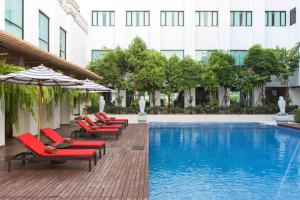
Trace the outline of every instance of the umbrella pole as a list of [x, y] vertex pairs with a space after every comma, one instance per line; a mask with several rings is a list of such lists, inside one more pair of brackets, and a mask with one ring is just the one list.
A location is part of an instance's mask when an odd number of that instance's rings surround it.
[[88, 105], [87, 107], [88, 99], [88, 92], [86, 92], [85, 99], [85, 114], [84, 118], [87, 114], [87, 109]]
[[38, 126], [37, 124], [38, 130], [38, 140], [40, 140], [40, 118], [41, 114], [42, 100], [42, 87], [43, 86], [39, 85], [39, 92], [38, 107], [38, 117], [37, 115], [38, 122]]

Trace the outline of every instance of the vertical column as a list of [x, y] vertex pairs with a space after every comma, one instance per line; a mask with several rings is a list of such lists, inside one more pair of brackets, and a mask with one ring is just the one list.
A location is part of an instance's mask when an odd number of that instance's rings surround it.
[[184, 43], [184, 50], [185, 50], [184, 54], [187, 55], [192, 56], [190, 57], [195, 58], [196, 41], [196, 35], [195, 31], [196, 26], [195, 17], [195, 4], [196, 4], [195, 0], [187, 0], [189, 1], [184, 1]]
[[6, 145], [5, 144], [5, 102], [4, 98], [0, 97], [0, 128], [1, 126], [0, 131], [0, 146]]
[[66, 103], [66, 99], [64, 98], [63, 98], [60, 103], [61, 104], [60, 107], [61, 108], [60, 111], [60, 124], [69, 124], [71, 119], [72, 119], [72, 114], [71, 116], [72, 110], [70, 110], [74, 108], [70, 108], [70, 106]]
[[126, 3], [121, 2], [117, 0], [115, 0], [115, 28], [116, 26], [115, 35], [115, 46], [119, 46], [118, 45], [123, 48], [127, 47], [126, 46], [126, 42], [125, 40], [126, 36], [125, 31], [126, 33], [126, 6], [125, 8]]
[[252, 22], [254, 28], [253, 29], [253, 44], [260, 44], [263, 46], [265, 46], [265, 30], [266, 32], [265, 24], [265, 20], [263, 20], [261, 19], [265, 19], [265, 6], [266, 2], [264, 1], [252, 1], [253, 5]]
[[189, 90], [185, 90], [184, 93], [184, 107], [188, 107], [190, 106], [194, 107], [195, 106], [196, 94], [195, 96], [196, 92], [195, 94], [195, 88], [191, 88], [189, 92]]
[[262, 103], [261, 100], [259, 100], [261, 92], [261, 88], [256, 87], [253, 91], [252, 94], [252, 104], [253, 106], [260, 105]]
[[156, 106], [160, 106], [161, 105], [160, 98], [160, 91], [155, 91], [154, 97], [155, 103], [154, 104], [156, 105], [153, 105], [153, 96], [154, 95], [150, 94], [150, 107]]
[[[224, 106], [225, 101], [224, 97], [225, 91], [224, 87], [220, 87], [218, 90], [218, 105], [221, 106], [222, 106], [222, 102]], [[230, 97], [229, 99], [230, 88], [228, 88], [227, 91], [227, 97], [228, 95], [227, 102], [227, 106], [231, 105], [230, 104]]]
[[[120, 92], [121, 104], [119, 104], [119, 103], [116, 98], [115, 102], [116, 107], [117, 106], [126, 107], [126, 90], [120, 90]], [[117, 99], [117, 96], [116, 97]]]
[[161, 36], [160, 35], [160, 1], [157, 1], [149, 0], [150, 20], [150, 24], [149, 33], [150, 31], [149, 38], [150, 43], [148, 47], [150, 49], [160, 50], [160, 40]]
[[219, 10], [218, 21], [219, 25], [218, 30], [219, 31], [218, 35], [218, 39], [219, 49], [226, 50], [230, 50], [230, 13], [231, 1], [229, 0], [219, 0]]
[[0, 29], [5, 30], [5, 0], [1, 0], [3, 1], [0, 1], [0, 7], [2, 10], [0, 13]]

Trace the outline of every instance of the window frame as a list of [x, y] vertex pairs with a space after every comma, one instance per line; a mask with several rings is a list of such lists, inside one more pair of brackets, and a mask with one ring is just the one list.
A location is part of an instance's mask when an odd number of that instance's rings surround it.
[[[230, 13], [230, 27], [252, 27], [253, 25], [253, 12], [248, 10], [244, 11], [246, 10], [231, 10]], [[238, 12], [241, 13], [245, 12], [246, 14], [246, 20], [245, 18], [246, 23], [245, 25], [241, 25], [242, 21], [241, 21], [239, 26], [235, 26], [235, 19], [234, 15], [235, 16], [234, 14]], [[247, 25], [248, 19], [248, 13], [252, 14], [251, 15], [251, 24], [249, 25]], [[231, 17], [233, 13], [233, 20], [231, 24]]]
[[[60, 46], [59, 52], [60, 56], [60, 58], [64, 58], [66, 61], [67, 53], [67, 32], [64, 28], [60, 27], [59, 31], [60, 29], [60, 35], [62, 30], [63, 31], [65, 36], [65, 43], [64, 47], [65, 45], [64, 53], [64, 57], [61, 56], [62, 49], [61, 48], [61, 44]], [[61, 43], [61, 41], [59, 42]], [[61, 38], [61, 35], [60, 36]]]
[[[195, 57], [197, 54], [197, 52], [205, 52], [205, 51], [209, 53], [210, 54], [211, 54], [212, 50], [213, 51], [218, 49], [196, 49], [195, 52]], [[196, 56], [195, 59], [197, 61], [205, 62], [208, 62], [209, 58], [210, 55], [208, 55], [208, 57], [207, 61], [203, 60], [196, 59], [198, 58]]]
[[[295, 6], [294, 8], [290, 10], [290, 26], [291, 26], [297, 23], [297, 10]], [[295, 16], [294, 20], [292, 20], [292, 16], [293, 12], [295, 12]]]
[[[20, 0], [22, 1], [22, 27], [21, 27], [13, 22], [12, 22], [5, 17], [5, 13], [4, 14], [4, 21], [13, 25], [21, 29], [22, 30], [22, 34], [21, 38], [24, 39], [24, 0]], [[5, 8], [6, 6], [4, 5], [4, 12], [5, 12]], [[6, 3], [6, 1], [4, 1], [4, 4], [7, 4]], [[3, 25], [5, 26], [5, 24]], [[3, 28], [5, 29], [5, 27]]]
[[[126, 11], [126, 26], [131, 27], [137, 27], [150, 26], [150, 11], [148, 10], [130, 10]], [[143, 25], [132, 25], [133, 23], [132, 24], [133, 20], [132, 15], [134, 12], [138, 13], [142, 12], [143, 14], [144, 19], [143, 21]], [[128, 22], [128, 17], [127, 19], [129, 12], [131, 17], [130, 24], [129, 26]], [[146, 26], [146, 20], [145, 16], [147, 16], [144, 14], [148, 13], [148, 22]]]
[[102, 52], [108, 52], [112, 50], [108, 49], [107, 50], [105, 49], [106, 50], [98, 49], [92, 49], [91, 52], [91, 56], [90, 61], [93, 62], [94, 62], [99, 59], [99, 58], [95, 60], [93, 60], [93, 52], [97, 51]]
[[[47, 50], [49, 53], [50, 49], [50, 18], [41, 10], [39, 10], [39, 18], [40, 16], [40, 14], [47, 18], [48, 20], [48, 25], [47, 29], [48, 33], [47, 36], [48, 34], [48, 42], [43, 40], [43, 39], [40, 38], [40, 26], [39, 29], [39, 42], [41, 39], [41, 41], [46, 43], [48, 44], [48, 48]], [[38, 19], [40, 20], [40, 18]]]
[[[160, 26], [167, 27], [183, 27], [185, 23], [185, 18], [184, 11], [182, 10], [178, 11], [172, 10], [161, 10], [160, 13]], [[178, 13], [178, 25], [174, 25], [174, 26], [167, 25], [167, 13], [170, 13], [168, 12], [173, 13]], [[182, 22], [183, 22], [181, 26], [180, 23], [180, 13], [182, 13]], [[164, 13], [164, 24], [163, 26], [162, 19], [162, 13]]]
[[[199, 23], [197, 25], [197, 19], [196, 22], [196, 26], [199, 27], [218, 27], [219, 25], [219, 14], [217, 10], [211, 10], [213, 11], [205, 10], [199, 10], [195, 11], [195, 13], [196, 17], [198, 13], [199, 17], [198, 15], [199, 20], [198, 18], [199, 22], [198, 20]], [[211, 13], [212, 15], [211, 24], [213, 25], [209, 26], [201, 26], [201, 13]], [[216, 19], [216, 25], [214, 25], [214, 17], [213, 17], [214, 15], [212, 14], [216, 13], [217, 18]]]
[[[265, 11], [265, 19], [267, 19], [265, 23], [265, 26], [268, 27], [286, 27], [287, 25], [287, 12], [282, 10], [278, 10], [274, 11], [274, 10], [272, 11]], [[278, 12], [280, 17], [279, 21], [280, 23], [280, 25], [279, 26], [275, 26], [275, 20], [276, 19], [273, 19], [272, 24], [274, 24], [274, 25], [269, 25], [268, 14], [269, 13], [275, 13]], [[281, 18], [282, 14], [283, 12], [285, 15], [285, 24], [283, 25], [281, 24], [282, 20]]]
[[[91, 16], [91, 22], [92, 20], [91, 26], [100, 27], [114, 27], [115, 25], [115, 11], [111, 10], [92, 10], [91, 13], [92, 13]], [[100, 12], [104, 12], [109, 13], [109, 25], [103, 26], [103, 25], [101, 26], [99, 25], [98, 20], [98, 15]], [[114, 15], [114, 20], [112, 23], [112, 12]], [[94, 13], [96, 13], [96, 21], [93, 16], [94, 16]], [[94, 20], [95, 21], [97, 22], [95, 26], [94, 24]]]

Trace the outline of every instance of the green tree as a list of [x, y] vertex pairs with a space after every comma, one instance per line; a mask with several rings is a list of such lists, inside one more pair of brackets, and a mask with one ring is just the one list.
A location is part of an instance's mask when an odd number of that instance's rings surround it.
[[143, 67], [145, 62], [147, 58], [148, 51], [146, 43], [139, 37], [135, 37], [132, 41], [128, 47], [126, 51], [126, 59], [128, 66], [128, 71], [127, 75], [128, 79], [128, 85], [127, 89], [133, 91], [134, 93], [134, 99], [137, 100], [138, 98], [136, 85], [134, 81], [134, 75]]
[[116, 99], [119, 105], [121, 104], [122, 100], [124, 97], [120, 95], [120, 90], [122, 89], [126, 89], [127, 85], [127, 81], [126, 76], [128, 69], [128, 65], [126, 59], [126, 52], [120, 48], [118, 46], [114, 51], [110, 51], [105, 54], [103, 58], [90, 63], [88, 67], [92, 71], [97, 74], [101, 76], [103, 78], [98, 82], [104, 85], [113, 87], [118, 90], [117, 91], [117, 97]]
[[204, 66], [203, 69], [202, 79], [204, 80], [201, 81], [203, 86], [209, 93], [210, 104], [212, 104], [214, 101], [212, 93], [217, 91], [219, 87], [219, 80], [214, 72], [210, 66], [209, 68], [209, 65], [203, 63]]
[[221, 104], [222, 106], [224, 102], [225, 108], [227, 105], [228, 98], [228, 94], [227, 90], [236, 84], [236, 69], [238, 69], [234, 66], [235, 62], [235, 61], [234, 57], [228, 52], [224, 51], [213, 50], [208, 61], [209, 66], [211, 67], [217, 78], [220, 86], [223, 86], [225, 91], [224, 90], [224, 95]]
[[286, 86], [286, 91], [285, 98], [287, 101], [288, 104], [289, 102], [289, 77], [293, 75], [298, 67], [299, 67], [299, 62], [300, 56], [299, 51], [299, 47], [297, 44], [295, 47], [289, 50], [285, 48], [276, 48], [275, 53], [279, 61], [280, 67], [279, 71], [280, 71], [277, 76], [277, 77], [281, 84]]
[[182, 90], [187, 90], [188, 88], [189, 93], [189, 97], [188, 101], [191, 106], [192, 101], [194, 100], [191, 93], [191, 88], [194, 88], [200, 85], [201, 79], [201, 69], [200, 65], [195, 62], [191, 57], [187, 56], [180, 61], [180, 66], [182, 71], [181, 78], [181, 82]]
[[165, 80], [163, 89], [164, 93], [168, 96], [168, 106], [170, 106], [171, 102], [170, 103], [171, 99], [170, 97], [172, 93], [180, 92], [182, 89], [181, 85], [182, 75], [182, 69], [180, 63], [180, 59], [175, 55], [174, 55], [168, 59], [166, 64], [165, 67]]
[[261, 76], [258, 75], [254, 72], [249, 69], [244, 68], [240, 68], [237, 72], [237, 79], [236, 86], [239, 91], [243, 94], [245, 98], [244, 101], [245, 106], [250, 106], [251, 99], [251, 95], [254, 88], [260, 85], [261, 80]]
[[260, 98], [257, 100], [262, 100], [263, 104], [265, 104], [265, 87], [266, 83], [270, 82], [273, 75], [277, 76], [280, 72], [280, 66], [279, 61], [276, 56], [274, 52], [274, 51], [275, 50], [262, 48], [260, 45], [253, 45], [249, 50], [244, 62], [246, 67], [249, 68], [259, 76], [260, 76], [260, 83], [261, 91]]
[[166, 58], [159, 53], [159, 52], [152, 50], [146, 55], [146, 59], [144, 63], [142, 68], [141, 68], [134, 74], [133, 78], [137, 89], [144, 91], [148, 91], [152, 96], [152, 104], [155, 105], [155, 91], [161, 89], [165, 79], [165, 70]]

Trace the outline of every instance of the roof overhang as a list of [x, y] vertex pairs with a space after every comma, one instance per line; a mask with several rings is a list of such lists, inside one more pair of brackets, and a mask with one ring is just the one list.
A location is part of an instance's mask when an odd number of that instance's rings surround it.
[[8, 62], [14, 64], [26, 66], [32, 66], [30, 67], [37, 66], [43, 64], [48, 67], [52, 68], [56, 70], [59, 70], [69, 75], [74, 75], [76, 78], [83, 79], [89, 78], [87, 79], [97, 80], [101, 79], [101, 77], [81, 66], [67, 61], [51, 53], [45, 51], [41, 49], [26, 41], [16, 37], [11, 34], [4, 31], [0, 29], [0, 55], [6, 57]]

